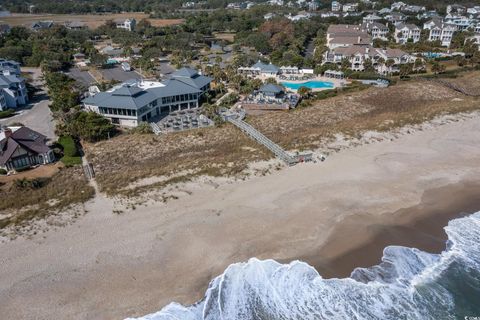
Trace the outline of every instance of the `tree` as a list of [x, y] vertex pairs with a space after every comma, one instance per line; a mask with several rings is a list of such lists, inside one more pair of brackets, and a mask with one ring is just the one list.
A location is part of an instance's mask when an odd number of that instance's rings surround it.
[[312, 89], [305, 86], [301, 86], [297, 91], [297, 93], [303, 98], [305, 98], [309, 97], [312, 91]]
[[343, 58], [341, 62], [341, 70], [345, 72], [346, 71], [351, 68], [351, 64], [348, 58]]
[[407, 76], [413, 72], [413, 65], [409, 63], [405, 64], [403, 64], [400, 66], [400, 70], [399, 74], [401, 78]]
[[389, 58], [385, 63], [385, 65], [387, 68], [387, 72], [389, 73], [391, 72], [391, 68], [395, 65], [395, 61], [393, 59]]
[[375, 70], [371, 59], [367, 58], [364, 62], [364, 71], [367, 72], [374, 72]]
[[436, 61], [435, 61], [432, 63], [431, 70], [434, 74], [439, 74], [445, 72], [446, 68], [445, 65], [441, 64], [440, 64]]
[[116, 130], [114, 125], [107, 119], [101, 115], [94, 112], [78, 111], [68, 116], [65, 126], [66, 130], [73, 136], [86, 140], [90, 142], [95, 142], [113, 136]]

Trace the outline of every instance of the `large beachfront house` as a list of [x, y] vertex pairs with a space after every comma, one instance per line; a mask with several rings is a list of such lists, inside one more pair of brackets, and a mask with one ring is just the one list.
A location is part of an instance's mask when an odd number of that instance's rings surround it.
[[388, 26], [378, 22], [368, 22], [370, 23], [366, 23], [362, 24], [362, 29], [367, 31], [372, 37], [372, 39], [380, 39], [386, 41], [388, 40], [389, 29]]
[[51, 163], [55, 161], [55, 158], [52, 150], [47, 145], [47, 138], [43, 135], [27, 127], [4, 127], [0, 132], [0, 168], [9, 171], [22, 169], [37, 165]]
[[456, 31], [456, 27], [450, 24], [446, 24], [440, 19], [432, 19], [424, 24], [423, 28], [426, 30], [429, 30], [429, 34], [428, 41], [440, 41], [442, 46], [449, 47], [451, 43], [453, 36], [454, 32]]
[[413, 24], [409, 24], [399, 23], [395, 25], [395, 31], [394, 36], [397, 43], [406, 44], [404, 43], [410, 42], [417, 43], [420, 39], [421, 33], [421, 29], [417, 26]]
[[324, 54], [324, 60], [323, 64], [328, 63], [333, 63], [340, 66], [345, 58], [350, 64], [349, 68], [354, 71], [364, 71], [367, 60], [370, 61], [376, 72], [380, 74], [391, 74], [399, 71], [400, 64], [414, 63], [417, 58], [399, 49], [386, 48], [386, 49], [375, 48], [371, 46], [354, 46], [338, 48], [329, 51]]
[[162, 82], [150, 81], [130, 81], [117, 86], [106, 92], [100, 92], [83, 100], [83, 104], [85, 109], [99, 113], [111, 120], [115, 124], [130, 127], [134, 127], [143, 122], [149, 122], [154, 117], [167, 114], [171, 112], [186, 109], [198, 108], [200, 97], [210, 89], [211, 78], [201, 75], [195, 70], [188, 68], [182, 68], [172, 74], [172, 78]]
[[11, 108], [14, 109], [21, 105], [27, 104], [29, 100], [25, 83], [25, 79], [14, 74], [10, 74], [10, 71], [7, 70], [0, 74], [0, 111]]

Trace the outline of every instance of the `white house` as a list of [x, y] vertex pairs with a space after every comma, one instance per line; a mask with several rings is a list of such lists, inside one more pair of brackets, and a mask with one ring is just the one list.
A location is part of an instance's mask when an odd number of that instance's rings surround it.
[[4, 98], [4, 104], [0, 106], [1, 110], [4, 110], [4, 108], [10, 108], [14, 109], [19, 107], [19, 106], [27, 104], [29, 100], [25, 83], [25, 79], [14, 74], [10, 74], [7, 70], [2, 74], [0, 74], [0, 90]]
[[456, 27], [450, 24], [445, 24], [442, 20], [438, 19], [432, 19], [424, 24], [423, 28], [426, 30], [429, 30], [429, 34], [428, 41], [440, 41], [442, 46], [449, 47], [451, 43], [453, 36], [454, 32], [456, 31]]
[[116, 28], [124, 29], [129, 31], [133, 31], [135, 29], [136, 23], [136, 19], [132, 18], [128, 18], [126, 19], [119, 19], [115, 20]]
[[396, 43], [406, 44], [404, 43], [410, 42], [417, 43], [420, 39], [421, 33], [421, 29], [417, 26], [412, 24], [408, 24], [400, 23], [395, 25], [395, 26], [394, 36]]
[[269, 77], [273, 77], [279, 74], [280, 70], [278, 67], [272, 64], [267, 64], [260, 61], [259, 61], [250, 67], [239, 67], [237, 70], [238, 73], [246, 75], [256, 77], [254, 76]]
[[403, 14], [399, 12], [393, 12], [385, 16], [385, 19], [390, 22], [394, 24], [401, 23], [405, 21], [406, 20], [406, 16]]
[[361, 28], [365, 30], [371, 35], [372, 39], [380, 39], [386, 41], [388, 40], [389, 28], [385, 25], [381, 23], [377, 22], [373, 22], [375, 23], [364, 23]]
[[363, 18], [363, 23], [372, 23], [381, 21], [383, 18], [374, 14], [369, 14]]
[[417, 58], [399, 49], [386, 48], [386, 49], [375, 48], [371, 46], [357, 46], [353, 45], [348, 47], [337, 48], [333, 50], [330, 50], [324, 54], [323, 64], [329, 63], [333, 63], [341, 66], [343, 61], [346, 59], [349, 63], [349, 68], [354, 71], [365, 71], [367, 61], [369, 61], [376, 72], [380, 74], [387, 74], [394, 73], [399, 71], [400, 65], [410, 63], [414, 63]]
[[331, 8], [332, 11], [334, 12], [338, 12], [342, 10], [342, 4], [340, 2], [336, 1], [332, 1]]
[[357, 3], [346, 3], [348, 4], [344, 4], [342, 9], [344, 13], [345, 12], [354, 12], [358, 11], [358, 8], [359, 4]]

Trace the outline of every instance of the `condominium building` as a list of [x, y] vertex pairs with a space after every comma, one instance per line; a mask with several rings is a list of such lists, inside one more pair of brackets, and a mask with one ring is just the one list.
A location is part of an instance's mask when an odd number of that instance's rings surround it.
[[372, 37], [364, 30], [358, 25], [352, 25], [341, 24], [337, 25], [330, 25], [327, 31], [327, 44], [326, 44], [329, 49], [334, 49], [340, 47], [346, 47], [352, 45], [367, 45], [372, 44]]
[[421, 29], [417, 26], [413, 24], [409, 24], [399, 23], [395, 25], [395, 30], [394, 37], [396, 42], [399, 43], [404, 44], [408, 42], [412, 42], [415, 43], [419, 41], [420, 39], [421, 33]]
[[375, 48], [371, 46], [359, 46], [353, 45], [348, 47], [337, 48], [333, 50], [330, 50], [324, 54], [323, 64], [329, 63], [333, 63], [339, 66], [346, 60], [350, 63], [349, 68], [354, 71], [364, 71], [367, 61], [370, 61], [372, 66], [377, 73], [382, 74], [389, 74], [397, 72], [400, 70], [400, 65], [410, 63], [414, 63], [417, 58], [399, 49], [384, 48], [386, 49]]

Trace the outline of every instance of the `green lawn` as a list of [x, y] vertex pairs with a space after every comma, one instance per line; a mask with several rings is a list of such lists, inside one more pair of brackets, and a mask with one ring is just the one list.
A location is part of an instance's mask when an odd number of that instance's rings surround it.
[[0, 119], [5, 118], [12, 116], [15, 112], [13, 109], [6, 109], [8, 110], [0, 111]]
[[75, 142], [71, 136], [63, 136], [59, 138], [58, 143], [62, 145], [63, 149], [64, 156], [60, 160], [68, 167], [82, 164], [82, 162], [77, 146]]

